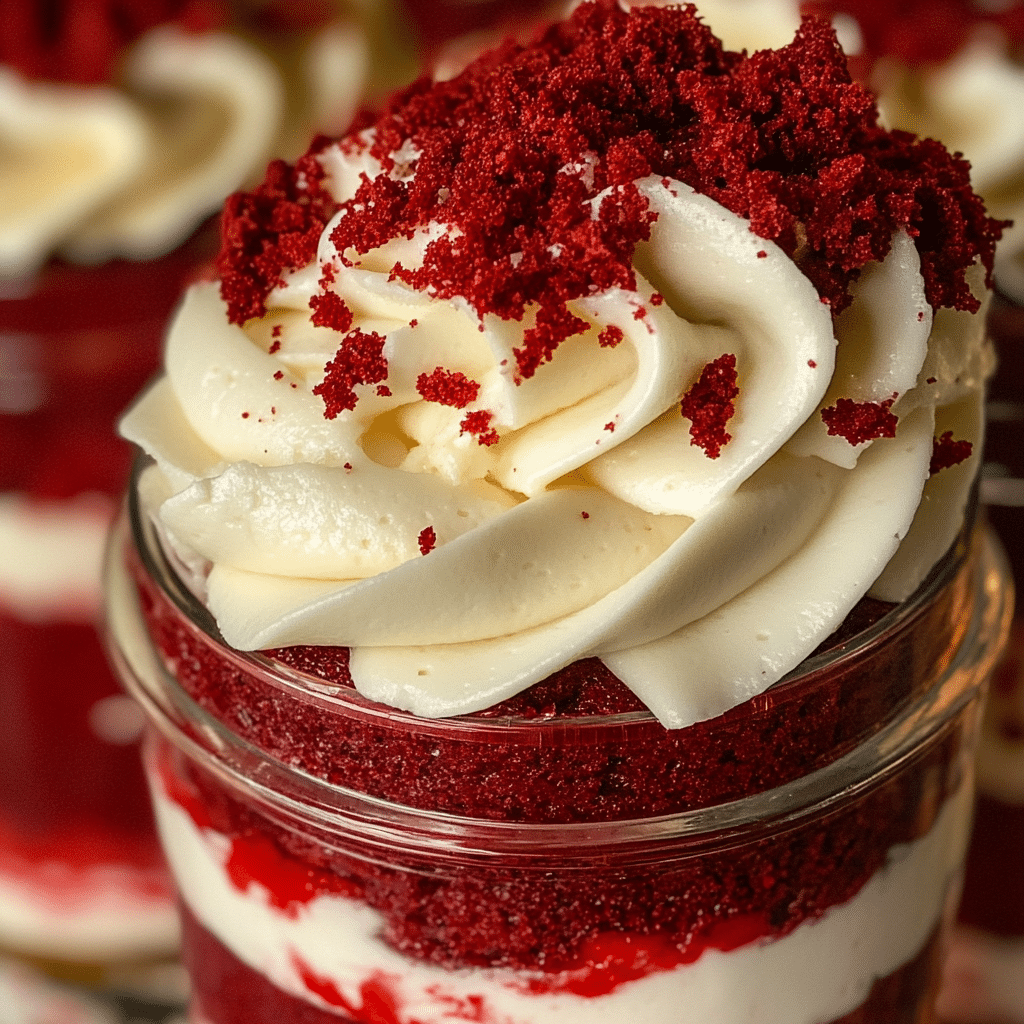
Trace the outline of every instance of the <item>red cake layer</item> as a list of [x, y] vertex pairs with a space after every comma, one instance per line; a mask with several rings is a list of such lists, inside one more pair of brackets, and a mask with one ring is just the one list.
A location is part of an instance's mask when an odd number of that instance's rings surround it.
[[79, 267], [53, 260], [33, 281], [0, 292], [0, 346], [5, 372], [0, 388], [0, 490], [20, 490], [40, 497], [65, 498], [86, 491], [100, 491], [115, 497], [121, 493], [130, 463], [130, 447], [116, 436], [116, 421], [128, 403], [156, 370], [166, 322], [183, 289], [213, 254], [217, 230], [210, 224], [172, 254], [148, 263], [113, 261], [97, 267]]
[[[201, 1019], [216, 1024], [400, 1024], [405, 1018], [399, 1016], [394, 997], [383, 981], [364, 985], [360, 1007], [331, 1013], [286, 993], [236, 958], [218, 939], [198, 922], [187, 906], [182, 906], [182, 916], [185, 959], [197, 996], [192, 1006]], [[936, 989], [942, 944], [937, 933], [913, 959], [889, 975], [876, 981], [867, 999], [859, 1008], [829, 1024], [918, 1024], [931, 1018], [929, 1012]]]
[[0, 859], [0, 872], [10, 867], [12, 857], [37, 864], [54, 858], [78, 868], [100, 863], [127, 863], [143, 868], [158, 866], [162, 860], [152, 827], [148, 796], [138, 763], [137, 743], [115, 744], [100, 739], [90, 725], [90, 710], [100, 701], [119, 694], [94, 627], [83, 623], [27, 624], [0, 609], [0, 647], [4, 652], [3, 680], [4, 708], [0, 723], [0, 849], [9, 855]]
[[[851, 898], [885, 862], [890, 848], [926, 834], [947, 797], [960, 785], [959, 732], [955, 729], [897, 777], [823, 819], [818, 817], [780, 836], [759, 837], [727, 850], [699, 848], [685, 860], [686, 840], [672, 840], [671, 860], [624, 867], [608, 849], [601, 858], [582, 860], [572, 872], [564, 866], [577, 854], [570, 846], [557, 850], [559, 872], [545, 872], [515, 853], [467, 866], [439, 868], [436, 856], [388, 849], [388, 867], [373, 861], [382, 855], [357, 836], [334, 840], [329, 848], [315, 837], [278, 826], [224, 788], [224, 784], [163, 743], [158, 761], [164, 790], [203, 828], [209, 828], [233, 840], [227, 871], [242, 892], [254, 883], [267, 889], [282, 913], [291, 913], [318, 894], [340, 892], [363, 899], [386, 918], [385, 941], [404, 954], [447, 966], [499, 966], [567, 973], [551, 984], [572, 989], [575, 975], [586, 963], [588, 944], [605, 935], [644, 936], [652, 945], [648, 962], [662, 969], [693, 960], [708, 945], [730, 948], [762, 936], [781, 937], [800, 924]], [[552, 797], [575, 784], [575, 776], [552, 778], [546, 786]], [[467, 794], [479, 787], [480, 779], [464, 770], [460, 785]], [[393, 767], [399, 771], [403, 752], [395, 749]], [[648, 752], [637, 750], [635, 760], [648, 764]]]
[[[950, 632], [966, 629], [969, 574], [964, 572], [870, 659], [840, 658], [803, 680], [777, 686], [715, 719], [670, 732], [642, 710], [618, 719], [614, 730], [596, 730], [559, 714], [635, 710], [635, 697], [595, 658], [573, 664], [503, 708], [524, 717], [455, 719], [432, 723], [364, 701], [352, 692], [345, 649], [292, 649], [275, 655], [310, 674], [287, 674], [277, 683], [259, 677], [261, 662], [226, 650], [193, 625], [135, 566], [146, 624], [167, 666], [186, 692], [213, 716], [275, 758], [329, 781], [401, 804], [474, 817], [543, 822], [600, 821], [668, 813], [724, 802], [781, 785], [835, 760], [931, 683], [950, 658]], [[323, 680], [338, 686], [338, 701], [309, 691], [298, 700], [280, 688], [290, 678], [307, 687]]]

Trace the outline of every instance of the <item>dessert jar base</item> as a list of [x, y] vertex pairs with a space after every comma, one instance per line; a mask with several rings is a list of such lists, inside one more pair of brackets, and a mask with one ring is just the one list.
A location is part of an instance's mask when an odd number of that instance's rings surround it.
[[[366, 701], [349, 688], [268, 658], [229, 650], [163, 556], [147, 519], [137, 516], [116, 535], [108, 566], [108, 605], [114, 662], [154, 723], [146, 759], [161, 837], [185, 905], [185, 959], [193, 974], [193, 1018], [214, 1024], [344, 1020], [435, 1024], [455, 1020], [616, 1024], [625, 1013], [645, 1024], [696, 1022], [806, 1024], [848, 1020], [930, 1021], [940, 954], [960, 879], [973, 795], [973, 759], [982, 690], [1004, 640], [1010, 613], [1004, 565], [985, 535], [975, 535], [956, 549], [919, 596], [728, 718], [670, 735], [643, 712], [574, 718], [422, 720]], [[850, 682], [844, 706], [871, 709], [852, 734], [816, 715], [799, 742], [815, 755], [774, 786], [759, 774], [739, 793], [734, 774], [693, 791], [684, 772], [665, 813], [664, 774], [653, 784], [618, 770], [622, 762], [672, 752], [699, 763], [720, 727], [732, 738], [722, 765], [760, 757], [759, 739], [742, 748], [733, 734], [737, 726], [783, 744], [779, 719], [797, 720], [839, 677]], [[525, 769], [545, 779], [552, 798], [546, 811], [520, 799]], [[332, 773], [363, 749], [375, 772], [353, 768], [347, 786]], [[411, 795], [405, 802], [375, 790], [386, 774]], [[452, 813], [457, 798], [480, 813]], [[590, 777], [568, 769], [590, 764]]]

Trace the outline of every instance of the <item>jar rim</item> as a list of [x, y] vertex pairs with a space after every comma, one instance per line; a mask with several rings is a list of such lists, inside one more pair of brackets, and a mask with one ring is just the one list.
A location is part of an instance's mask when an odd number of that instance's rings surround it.
[[[283, 667], [262, 656], [233, 651], [209, 632], [212, 617], [174, 572], [133, 494], [109, 548], [107, 570], [112, 604], [107, 616], [112, 657], [128, 690], [142, 702], [155, 726], [172, 744], [275, 817], [300, 821], [329, 835], [345, 834], [382, 849], [414, 851], [442, 844], [453, 858], [510, 856], [543, 866], [557, 853], [558, 863], [590, 864], [598, 847], [604, 862], [620, 848], [634, 861], [638, 855], [661, 858], [667, 842], [728, 844], [741, 834], [749, 842], [752, 825], [775, 832], [791, 829], [812, 813], [818, 815], [881, 784], [915, 756], [975, 698], [996, 663], [1012, 614], [1008, 569], [989, 533], [980, 530], [931, 578], [898, 619], [901, 625], [957, 573], [968, 573], [972, 586], [967, 623], [955, 653], [930, 689], [900, 709], [877, 731], [831, 763], [781, 786], [724, 803], [657, 816], [597, 822], [544, 823], [473, 818], [396, 803], [338, 785], [277, 760], [238, 735], [195, 702], [152, 651], [130, 650], [126, 630], [144, 631], [137, 596], [124, 559], [124, 545], [134, 544], [146, 572], [165, 590], [194, 629], [203, 629], [227, 657], [243, 661], [250, 671]], [[596, 720], [556, 719], [561, 728], [619, 727], [649, 716], [635, 712]], [[442, 719], [447, 729], [499, 730], [507, 740], [509, 727], [504, 719]], [[839, 655], [842, 660], [862, 654], [864, 645], [893, 628], [887, 616]], [[116, 599], [134, 601], [135, 622], [118, 621]], [[416, 721], [417, 728], [433, 729], [438, 723], [386, 708], [380, 713]], [[548, 728], [553, 722], [521, 720], [533, 730]], [[362, 703], [373, 703], [344, 687]]]

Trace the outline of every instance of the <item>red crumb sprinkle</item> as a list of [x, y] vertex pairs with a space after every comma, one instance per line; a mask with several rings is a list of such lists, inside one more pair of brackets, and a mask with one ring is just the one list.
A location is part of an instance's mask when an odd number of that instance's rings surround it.
[[413, 318], [415, 319], [410, 320], [409, 323], [409, 327], [412, 328], [416, 328], [418, 325], [418, 319]]
[[928, 377], [925, 383], [932, 384], [936, 383], [937, 379], [936, 377], [932, 376]]
[[346, 334], [334, 358], [326, 365], [324, 380], [313, 388], [313, 393], [323, 398], [326, 418], [333, 419], [343, 410], [351, 410], [355, 408], [357, 397], [353, 387], [358, 384], [376, 385], [387, 378], [387, 359], [383, 356], [384, 336], [374, 332], [366, 332], [356, 329]]
[[346, 472], [352, 472], [353, 467], [352, 467], [351, 463], [346, 462], [343, 466]]
[[313, 311], [311, 322], [316, 326], [325, 327], [343, 333], [351, 329], [354, 321], [353, 314], [342, 298], [332, 291], [325, 291], [311, 297], [308, 304]]
[[895, 395], [881, 403], [859, 402], [844, 398], [838, 399], [835, 405], [822, 410], [821, 417], [827, 427], [827, 434], [842, 436], [853, 446], [878, 438], [895, 436], [898, 418], [890, 411], [896, 397]]
[[39, 0], [3, 0], [0, 22], [0, 61], [30, 79], [68, 82], [87, 85], [113, 81], [125, 49], [144, 33], [161, 24], [174, 23], [190, 32], [203, 32], [224, 26], [228, 21], [228, 4], [222, 0], [54, 0], [44, 3]]
[[647, 315], [647, 311], [644, 306], [640, 306], [633, 312], [633, 319], [638, 321], [644, 319]]
[[942, 470], [959, 464], [965, 460], [972, 454], [973, 444], [967, 440], [953, 440], [952, 430], [947, 430], [939, 437], [933, 439], [933, 447], [929, 470], [929, 475], [933, 475]]
[[416, 390], [426, 401], [461, 409], [476, 400], [481, 386], [458, 371], [449, 372], [438, 366], [431, 374], [422, 373], [417, 377]]
[[250, 413], [247, 411], [243, 411], [241, 414], [241, 418], [246, 419], [250, 418]]
[[758, 259], [763, 259], [767, 258], [767, 251], [762, 249], [758, 251], [756, 255]]
[[731, 435], [725, 429], [735, 410], [734, 401], [738, 394], [735, 354], [726, 353], [705, 366], [698, 381], [684, 395], [681, 402], [681, 414], [691, 421], [690, 433], [692, 445], [703, 448], [708, 458], [714, 459], [720, 457], [722, 447], [731, 440]]
[[281, 342], [278, 340], [273, 341], [268, 350], [269, 354], [275, 354], [280, 351], [281, 347]]
[[376, 394], [380, 397], [391, 397], [392, 395], [390, 388], [385, 385], [379, 385], [376, 390]]
[[228, 307], [229, 321], [239, 324], [266, 312], [266, 298], [273, 289], [282, 283], [285, 272], [306, 266], [315, 258], [321, 233], [338, 206], [322, 186], [324, 173], [317, 156], [329, 141], [321, 137], [315, 140], [310, 150], [292, 166], [280, 160], [271, 162], [263, 182], [250, 193], [238, 192], [228, 198], [221, 219], [221, 248], [216, 261], [221, 281], [221, 294]]
[[434, 528], [431, 525], [422, 530], [418, 536], [418, 541], [419, 549], [422, 555], [426, 555], [432, 551], [436, 545], [436, 536]]
[[616, 425], [614, 421], [610, 421], [604, 425], [604, 430], [610, 432], [614, 432], [616, 428]]
[[282, 331], [282, 325], [278, 324], [273, 327], [271, 332], [272, 338], [280, 338]]
[[600, 347], [615, 347], [623, 340], [624, 334], [621, 328], [614, 325], [606, 326], [599, 334], [598, 339]]
[[917, 315], [917, 318], [918, 322], [922, 322], [925, 318], [925, 314], [924, 311], [919, 311]]
[[650, 296], [650, 301], [653, 306], [657, 307], [661, 306], [664, 302], [664, 296], [659, 293], [655, 292]]
[[809, 368], [816, 369], [817, 365], [816, 361], [812, 359], [808, 359], [807, 364]]
[[589, 513], [585, 511], [581, 511], [581, 518], [585, 519], [585, 520], [590, 518], [590, 514]]
[[901, 0], [897, 3], [879, 3], [875, 0], [805, 0], [801, 9], [830, 21], [838, 14], [850, 16], [857, 22], [863, 42], [863, 52], [857, 59], [868, 68], [881, 58], [891, 58], [911, 67], [944, 64], [953, 58], [980, 29], [999, 30], [1014, 47], [1024, 43], [1024, 5], [1018, 2], [1004, 3], [981, 3], [976, 0]]
[[500, 439], [496, 430], [490, 426], [492, 418], [492, 413], [486, 410], [477, 410], [467, 413], [460, 424], [460, 433], [475, 435], [478, 443], [483, 446], [490, 446], [496, 444]]
[[279, 381], [283, 379], [284, 375], [283, 371], [279, 370], [274, 373], [273, 378]]
[[[396, 165], [392, 153], [409, 141], [417, 153], [410, 176], [364, 177], [354, 196], [343, 203], [331, 240], [352, 261], [389, 240], [436, 222], [451, 229], [428, 244], [420, 267], [393, 266], [392, 277], [442, 300], [462, 297], [477, 314], [522, 322], [528, 308], [536, 313], [514, 353], [519, 378], [529, 379], [563, 341], [590, 326], [568, 308], [572, 301], [616, 287], [634, 291], [633, 253], [649, 235], [653, 214], [633, 183], [644, 175], [680, 180], [748, 220], [753, 231], [795, 258], [835, 316], [845, 308], [862, 267], [887, 255], [894, 232], [903, 227], [916, 240], [929, 303], [973, 311], [979, 308], [964, 275], [978, 257], [989, 272], [1002, 223], [990, 220], [970, 186], [967, 163], [936, 142], [882, 129], [871, 94], [853, 81], [830, 26], [805, 18], [791, 46], [747, 55], [726, 52], [690, 7], [636, 7], [624, 12], [614, 0], [578, 5], [567, 20], [543, 30], [524, 46], [508, 40], [445, 83], [422, 78], [392, 99], [367, 136], [347, 138], [348, 149], [366, 148], [388, 173]], [[305, 158], [303, 175], [277, 163], [259, 189], [230, 199], [225, 219], [227, 239], [219, 266], [233, 320], [258, 315], [284, 270], [314, 259], [316, 231], [336, 209], [322, 191], [315, 156], [325, 146], [322, 139]]]

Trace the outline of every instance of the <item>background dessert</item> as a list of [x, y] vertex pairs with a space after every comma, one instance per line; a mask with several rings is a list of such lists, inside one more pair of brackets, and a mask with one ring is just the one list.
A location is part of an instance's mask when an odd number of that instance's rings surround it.
[[[153, 742], [150, 763], [163, 834], [183, 887], [196, 1020], [273, 1019], [438, 1019], [446, 1013], [617, 1016], [697, 988], [703, 1018], [730, 1019], [743, 1008], [714, 1001], [779, 965], [778, 1020], [916, 1019], [926, 1006], [966, 834], [976, 701], [1007, 617], [997, 570], [969, 525], [984, 379], [991, 366], [982, 310], [999, 224], [986, 216], [961, 162], [937, 144], [881, 130], [871, 98], [851, 81], [829, 28], [808, 20], [790, 48], [746, 58], [725, 51], [688, 10], [586, 5], [524, 49], [508, 43], [444, 85], [421, 81], [393, 99], [378, 122], [334, 145], [322, 139], [294, 165], [274, 163], [261, 186], [228, 201], [217, 282], [191, 288], [169, 332], [164, 376], [129, 413], [122, 429], [154, 459], [132, 490], [132, 534], [111, 566], [111, 618], [122, 670], [168, 739]], [[837, 946], [798, 984], [789, 957], [828, 930], [885, 956], [851, 958], [852, 976], [836, 975]], [[593, 885], [566, 881], [567, 843], [602, 821]], [[717, 847], [711, 810], [738, 798], [764, 803]], [[815, 768], [855, 786], [810, 793]], [[764, 820], [780, 798], [795, 818]], [[674, 816], [669, 833], [649, 832], [662, 814]], [[802, 662], [803, 675], [763, 694]], [[825, 643], [853, 612], [849, 634]], [[694, 981], [720, 969], [728, 984]]]
[[271, 5], [232, 8], [219, 4], [41, 4], [13, 1], [4, 7], [0, 38], [0, 176], [4, 193], [0, 224], [0, 620], [6, 712], [0, 730], [5, 767], [0, 793], [0, 948], [79, 965], [71, 973], [93, 976], [91, 964], [164, 954], [175, 947], [177, 927], [138, 764], [139, 709], [120, 691], [108, 668], [96, 633], [101, 550], [129, 464], [129, 450], [113, 434], [115, 418], [157, 365], [165, 322], [186, 283], [195, 279], [217, 251], [215, 213], [227, 193], [261, 172], [270, 153], [319, 127], [338, 131], [352, 116], [366, 76], [366, 43], [351, 17], [331, 5], [305, 6], [302, 21]]

